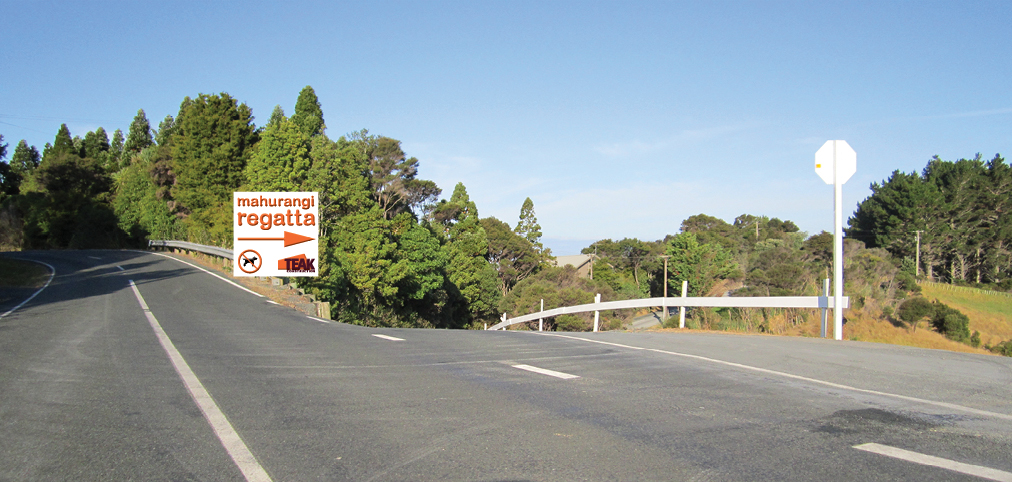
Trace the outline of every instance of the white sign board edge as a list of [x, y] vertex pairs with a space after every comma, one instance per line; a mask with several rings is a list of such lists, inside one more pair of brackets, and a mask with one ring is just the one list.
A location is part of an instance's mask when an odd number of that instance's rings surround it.
[[317, 192], [234, 192], [232, 204], [233, 242], [233, 275], [239, 277], [316, 277], [319, 272], [319, 197]]

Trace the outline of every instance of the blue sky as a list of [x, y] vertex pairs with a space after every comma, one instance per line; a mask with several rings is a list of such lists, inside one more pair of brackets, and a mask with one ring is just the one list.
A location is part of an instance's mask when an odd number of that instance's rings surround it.
[[515, 224], [523, 199], [531, 196], [548, 246], [557, 254], [572, 254], [597, 239], [633, 237], [652, 241], [677, 232], [683, 218], [703, 212], [729, 221], [744, 213], [791, 219], [809, 234], [832, 229], [832, 189], [814, 174], [814, 153], [827, 139], [846, 139], [858, 154], [857, 174], [843, 187], [845, 215], [870, 194], [869, 185], [887, 178], [893, 170], [919, 171], [934, 154], [947, 160], [1012, 153], [1012, 2], [999, 2], [441, 2], [265, 3], [249, 2], [45, 2], [0, 0], [3, 18], [0, 40], [0, 129], [11, 150], [20, 138], [42, 149], [64, 121], [76, 136], [99, 127], [124, 130], [141, 107], [155, 125], [189, 94], [227, 92], [252, 108], [258, 124], [265, 123], [277, 103], [291, 115], [299, 90], [311, 84], [319, 97], [331, 138], [361, 129], [402, 140], [405, 151], [420, 160], [420, 177], [435, 180], [448, 197], [457, 182], [463, 182], [482, 214]]

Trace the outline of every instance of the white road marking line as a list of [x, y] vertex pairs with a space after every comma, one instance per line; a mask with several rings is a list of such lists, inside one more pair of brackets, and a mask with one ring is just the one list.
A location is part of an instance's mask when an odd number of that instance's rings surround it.
[[166, 255], [161, 253], [144, 251], [139, 251], [148, 254], [152, 254], [172, 259], [203, 271], [245, 291], [260, 297], [264, 297], [264, 295], [255, 292], [239, 284], [225, 278], [204, 268], [171, 256]]
[[272, 300], [268, 300], [270, 299], [266, 300], [267, 302], [272, 304], [279, 305], [279, 303]]
[[963, 463], [910, 451], [890, 446], [873, 443], [860, 444], [852, 447], [856, 449], [923, 465], [941, 468], [990, 480], [1004, 482], [1012, 482], [1012, 473], [987, 467]]
[[87, 256], [88, 258], [97, 260], [101, 260], [103, 258], [92, 256], [88, 255], [90, 256]]
[[125, 271], [125, 270], [122, 266], [118, 265], [115, 266], [121, 271]]
[[559, 378], [564, 379], [569, 379], [580, 378], [579, 376], [561, 372], [545, 369], [524, 364], [518, 365], [511, 365], [515, 368], [541, 374]]
[[128, 281], [146, 317], [154, 331], [160, 343], [193, 399], [198, 406], [220, 441], [247, 481], [256, 482], [268, 482], [272, 480], [243, 441], [206, 389], [190, 368], [185, 360], [178, 351], [151, 311], [140, 293], [133, 280]]
[[306, 317], [312, 320], [318, 321], [324, 323], [330, 323], [330, 321], [315, 317], [306, 315]]
[[372, 336], [387, 340], [394, 341], [404, 341], [404, 339], [399, 338], [386, 335], [378, 334], [372, 334]]
[[49, 278], [44, 285], [29, 297], [17, 305], [6, 312], [0, 315], [0, 319], [2, 319], [15, 311], [30, 301], [49, 286], [55, 275], [55, 268], [47, 263], [35, 260], [18, 258], [10, 258], [12, 259], [16, 259], [33, 262], [44, 265], [50, 269], [51, 271]]
[[516, 332], [545, 336], [552, 336], [637, 350], [643, 350], [705, 361], [757, 372], [799, 380], [839, 389], [891, 398], [949, 409], [982, 416], [1007, 420], [1012, 420], [1012, 415], [1008, 414], [988, 411], [945, 402], [943, 402], [855, 387], [778, 371], [731, 362], [695, 355], [656, 349], [631, 346], [597, 340], [591, 340], [573, 336], [533, 332]]

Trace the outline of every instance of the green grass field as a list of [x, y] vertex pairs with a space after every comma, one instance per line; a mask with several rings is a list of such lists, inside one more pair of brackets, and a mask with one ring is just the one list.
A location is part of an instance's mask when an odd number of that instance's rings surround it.
[[925, 284], [921, 286], [923, 296], [929, 300], [938, 300], [945, 304], [962, 312], [970, 318], [970, 331], [980, 331], [982, 343], [992, 345], [1005, 340], [1012, 339], [1012, 296], [985, 293], [979, 290], [961, 289], [951, 289], [944, 286]]

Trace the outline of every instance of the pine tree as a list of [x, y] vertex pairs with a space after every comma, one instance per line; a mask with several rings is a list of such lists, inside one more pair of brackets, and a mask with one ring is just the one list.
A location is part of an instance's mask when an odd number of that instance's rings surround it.
[[57, 133], [53, 144], [49, 148], [45, 150], [43, 157], [44, 159], [52, 155], [55, 155], [68, 153], [77, 154], [77, 149], [75, 149], [74, 142], [66, 125], [67, 124], [61, 124], [61, 126]]
[[311, 86], [306, 86], [299, 94], [295, 108], [295, 114], [290, 119], [297, 124], [305, 134], [311, 137], [322, 134], [325, 128], [322, 109], [319, 101], [314, 91]]
[[122, 130], [118, 129], [114, 131], [113, 138], [110, 149], [110, 154], [106, 168], [110, 170], [117, 170], [124, 164], [128, 165], [130, 162], [123, 162], [123, 154], [124, 138]]
[[544, 262], [551, 258], [551, 251], [545, 248], [540, 240], [543, 234], [535, 213], [533, 201], [527, 196], [522, 206], [518, 223], [514, 231], [519, 235], [531, 243]]
[[108, 137], [104, 128], [100, 127], [99, 128], [86, 134], [83, 142], [82, 157], [95, 159], [104, 165], [108, 151], [110, 150], [110, 145]]
[[233, 192], [238, 190], [244, 181], [244, 170], [257, 140], [251, 109], [245, 104], [240, 104], [225, 92], [219, 95], [202, 94], [188, 104], [178, 118], [179, 125], [173, 140], [171, 149], [175, 167], [176, 183], [172, 189], [172, 195], [182, 213], [189, 215], [187, 222], [199, 232], [207, 234], [212, 242], [229, 243], [232, 237], [231, 201]]
[[287, 118], [282, 107], [280, 105], [276, 105], [273, 110], [271, 115], [265, 127], [265, 128], [269, 128], [278, 124], [283, 121], [287, 120]]
[[486, 233], [480, 224], [476, 205], [471, 201], [463, 183], [458, 183], [449, 202], [444, 204], [444, 213], [452, 213], [452, 218], [446, 219], [448, 240], [444, 246], [448, 260], [446, 271], [449, 281], [456, 287], [467, 302], [472, 319], [490, 319], [494, 317], [501, 294], [497, 286], [497, 275], [495, 270], [486, 259], [489, 251], [489, 245]]
[[29, 146], [23, 138], [17, 145], [11, 158], [10, 164], [13, 173], [17, 174], [22, 179], [27, 178], [39, 165], [41, 161], [41, 156], [38, 150], [33, 146]]
[[150, 124], [143, 109], [140, 109], [131, 123], [124, 146], [124, 152], [131, 153], [138, 153], [143, 149], [153, 144], [153, 141]]
[[155, 141], [159, 146], [163, 146], [169, 143], [174, 131], [175, 124], [175, 120], [172, 115], [168, 115], [159, 123], [158, 130], [155, 136]]
[[310, 154], [311, 144], [310, 138], [302, 132], [293, 121], [283, 120], [268, 127], [261, 135], [260, 141], [256, 145], [254, 154], [245, 168], [245, 174], [247, 181], [247, 189], [253, 191], [272, 191], [293, 192], [301, 190], [306, 180], [311, 164]]

